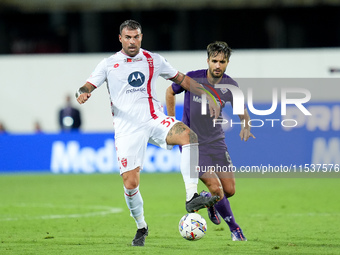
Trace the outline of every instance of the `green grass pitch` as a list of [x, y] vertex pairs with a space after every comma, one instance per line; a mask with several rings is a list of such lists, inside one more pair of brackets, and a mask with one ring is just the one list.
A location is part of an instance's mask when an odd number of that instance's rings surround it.
[[[312, 178], [238, 178], [236, 184], [236, 194], [230, 200], [236, 219], [244, 231], [249, 242], [232, 242], [227, 225], [223, 222], [218, 227], [208, 220], [206, 209], [200, 210], [200, 214], [207, 219], [208, 228], [206, 236], [200, 240], [191, 242], [183, 239], [178, 232], [178, 221], [186, 213], [184, 203], [185, 197], [184, 186], [181, 175], [177, 173], [169, 174], [141, 174], [141, 188], [140, 188], [144, 201], [146, 219], [150, 230], [145, 247], [130, 247], [131, 242], [136, 230], [136, 226], [128, 211], [123, 194], [123, 186], [121, 178], [118, 174], [66, 175], [0, 175], [0, 254], [45, 254], [68, 254], [72, 255], [99, 254], [221, 254], [340, 254], [340, 179]], [[205, 187], [199, 183], [199, 191]]]

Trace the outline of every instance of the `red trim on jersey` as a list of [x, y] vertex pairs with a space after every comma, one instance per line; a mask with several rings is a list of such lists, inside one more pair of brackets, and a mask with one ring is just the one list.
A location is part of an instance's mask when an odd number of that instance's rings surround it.
[[145, 51], [143, 51], [144, 56], [148, 59], [147, 60], [149, 67], [149, 77], [147, 85], [148, 101], [149, 103], [150, 113], [153, 119], [157, 119], [158, 117], [155, 113], [155, 112], [152, 95], [151, 92], [151, 83], [154, 73], [154, 68], [153, 59], [149, 53]]
[[171, 78], [167, 79], [167, 80], [171, 80], [178, 76], [179, 72], [177, 71], [176, 75]]
[[85, 82], [92, 84], [90, 85], [92, 85], [96, 88], [98, 87], [92, 83], [88, 81]]

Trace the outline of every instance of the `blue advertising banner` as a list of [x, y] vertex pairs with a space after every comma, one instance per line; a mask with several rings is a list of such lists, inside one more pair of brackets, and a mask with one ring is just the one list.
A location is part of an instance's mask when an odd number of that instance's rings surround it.
[[[114, 134], [104, 134], [62, 133], [60, 134], [15, 135], [4, 135], [0, 136], [0, 153], [1, 157], [0, 164], [0, 172], [4, 173], [17, 172], [41, 172], [64, 173], [110, 173], [119, 172], [114, 142]], [[180, 154], [178, 147], [171, 150], [164, 150], [152, 145], [148, 145], [144, 167], [145, 172], [165, 172], [178, 171]]]

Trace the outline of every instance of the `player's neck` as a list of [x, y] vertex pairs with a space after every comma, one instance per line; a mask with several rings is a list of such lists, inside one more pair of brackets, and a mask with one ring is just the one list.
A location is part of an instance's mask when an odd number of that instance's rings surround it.
[[139, 51], [134, 55], [133, 56], [128, 54], [123, 50], [125, 49], [121, 49], [121, 53], [127, 56], [128, 57], [132, 58], [138, 55], [141, 51], [141, 49], [139, 49]]
[[222, 79], [222, 77], [216, 78], [212, 77], [208, 71], [207, 74], [207, 78], [208, 82], [212, 85], [215, 85], [219, 83]]

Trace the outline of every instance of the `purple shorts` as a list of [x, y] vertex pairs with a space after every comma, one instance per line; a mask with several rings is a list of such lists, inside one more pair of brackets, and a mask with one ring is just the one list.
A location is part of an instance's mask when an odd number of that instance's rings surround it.
[[227, 147], [224, 142], [224, 144], [214, 145], [209, 144], [207, 145], [200, 145], [199, 148], [199, 175], [200, 177], [206, 172], [210, 169], [211, 169], [216, 172], [229, 172], [229, 168], [228, 167], [232, 165], [232, 163]]

